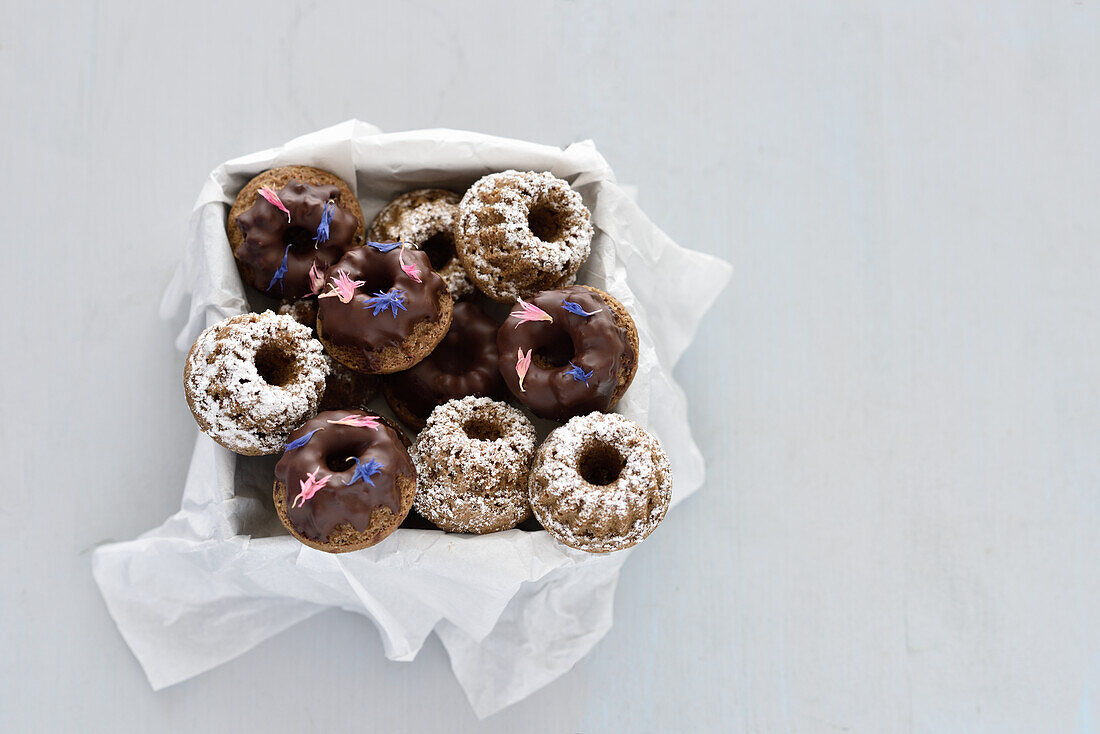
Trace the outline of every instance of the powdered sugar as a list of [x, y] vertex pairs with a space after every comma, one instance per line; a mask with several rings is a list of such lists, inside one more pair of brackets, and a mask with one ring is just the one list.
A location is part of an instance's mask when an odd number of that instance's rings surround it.
[[[460, 197], [453, 192], [440, 189], [418, 189], [399, 196], [388, 204], [375, 219], [370, 230], [369, 239], [376, 241], [400, 240], [419, 248], [437, 235], [443, 235], [453, 245], [454, 226], [458, 216], [458, 204]], [[474, 292], [474, 287], [457, 257], [453, 257], [437, 271], [447, 285], [452, 297], [457, 298]]]
[[295, 319], [294, 320], [313, 329], [316, 321], [317, 303], [315, 299], [307, 298], [294, 300], [284, 300], [279, 303], [277, 314], [288, 315]]
[[[468, 396], [448, 402], [435, 408], [410, 452], [417, 470], [418, 483], [414, 505], [420, 514], [447, 531], [482, 533], [511, 528], [530, 515], [527, 494], [528, 471], [535, 452], [536, 432], [524, 414], [512, 406], [483, 397]], [[476, 439], [470, 435], [487, 435], [491, 440]]]
[[[530, 501], [536, 517], [554, 537], [569, 546], [591, 552], [608, 552], [632, 546], [648, 536], [664, 516], [671, 498], [672, 475], [667, 457], [656, 439], [637, 424], [618, 414], [594, 412], [588, 415], [576, 417], [552, 432], [540, 448], [531, 472]], [[609, 448], [623, 460], [616, 479], [605, 485], [592, 484], [583, 477], [581, 464], [586, 456]]]
[[[510, 170], [484, 176], [466, 192], [459, 205], [459, 217], [455, 230], [456, 247], [468, 273], [482, 291], [496, 300], [508, 302], [559, 286], [572, 277], [589, 255], [593, 231], [590, 215], [580, 195], [564, 181], [544, 172]], [[552, 225], [547, 232], [539, 232], [550, 241], [541, 238], [531, 228], [537, 220]]]
[[[288, 316], [267, 311], [260, 314], [250, 313], [230, 318], [204, 330], [189, 353], [185, 368], [185, 389], [194, 415], [201, 429], [224, 446], [238, 453], [252, 455], [277, 453], [284, 448], [289, 433], [316, 412], [329, 369], [320, 343], [311, 336], [310, 329]], [[261, 375], [256, 359], [261, 349], [275, 349], [285, 364], [280, 368], [286, 384], [272, 385]]]

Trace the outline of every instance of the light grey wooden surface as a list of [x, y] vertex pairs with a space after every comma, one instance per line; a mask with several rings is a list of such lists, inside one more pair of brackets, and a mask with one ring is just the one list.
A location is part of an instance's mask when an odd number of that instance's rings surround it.
[[[967, 3], [499, 3], [464, 9], [456, 3], [43, 4], [3, 1], [0, 19], [0, 183], [7, 317], [3, 319], [0, 446], [6, 488], [0, 508], [0, 731], [379, 731], [1100, 732], [1100, 271], [1100, 8], [1095, 0]], [[155, 307], [180, 249], [189, 210], [206, 173], [219, 162], [353, 116], [391, 130], [445, 125], [559, 144], [592, 137], [651, 217], [681, 243], [733, 261], [735, 277], [677, 372], [691, 399], [693, 427], [710, 467], [707, 488], [676, 511], [627, 564], [617, 592], [615, 628], [568, 676], [483, 723], [473, 717], [434, 639], [411, 665], [385, 661], [373, 627], [360, 617], [332, 611], [208, 674], [154, 695], [112, 624], [91, 579], [88, 550], [104, 540], [132, 538], [176, 510], [194, 428], [180, 392], [181, 357], [170, 344], [179, 324], [159, 322]]]

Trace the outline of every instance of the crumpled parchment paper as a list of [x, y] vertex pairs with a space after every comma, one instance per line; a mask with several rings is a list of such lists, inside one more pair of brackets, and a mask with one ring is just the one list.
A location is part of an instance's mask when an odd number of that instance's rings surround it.
[[[400, 529], [376, 547], [335, 556], [307, 548], [286, 534], [276, 518], [270, 498], [274, 457], [248, 459], [234, 455], [198, 432], [179, 512], [133, 541], [101, 545], [93, 555], [93, 572], [113, 619], [156, 690], [171, 685], [223, 663], [331, 606], [367, 616], [377, 627], [389, 660], [412, 660], [433, 629], [447, 649], [454, 673], [480, 718], [520, 700], [567, 671], [599, 641], [612, 625], [612, 602], [619, 571], [630, 550], [597, 557], [557, 544], [546, 532], [509, 531], [482, 536], [454, 535], [432, 530]], [[674, 470], [673, 506], [702, 486], [705, 466], [688, 426], [684, 393], [672, 378], [673, 367], [693, 337], [701, 318], [731, 276], [728, 263], [681, 247], [650, 222], [618, 183], [605, 160], [590, 141], [561, 148], [443, 128], [386, 134], [355, 119], [293, 140], [283, 146], [232, 160], [212, 171], [195, 204], [183, 259], [165, 295], [161, 315], [168, 319], [189, 302], [189, 319], [176, 344], [185, 352], [205, 326], [250, 309], [225, 234], [225, 219], [236, 193], [254, 174], [277, 165], [304, 164], [329, 170], [345, 179], [357, 193], [368, 222], [395, 195], [418, 187], [437, 186], [461, 191], [484, 174], [505, 169], [545, 170], [572, 183], [592, 212], [596, 233], [590, 258], [577, 280], [603, 289], [622, 301], [637, 322], [641, 345], [638, 375], [617, 409], [659, 436]], [[666, 522], [656, 533], [685, 531]]]

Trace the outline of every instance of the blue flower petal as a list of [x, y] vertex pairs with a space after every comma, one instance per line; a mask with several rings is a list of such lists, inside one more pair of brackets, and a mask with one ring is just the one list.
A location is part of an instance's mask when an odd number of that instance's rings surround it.
[[585, 383], [586, 387], [589, 386], [588, 380], [594, 374], [594, 370], [591, 370], [586, 373], [583, 369], [570, 361], [569, 363], [571, 367], [565, 374], [572, 377], [576, 381], [581, 381]]
[[372, 458], [365, 464], [361, 463], [357, 457], [351, 457], [356, 465], [352, 479], [346, 484], [349, 486], [358, 482], [363, 481], [371, 486], [375, 486], [372, 477], [380, 473], [385, 466]]
[[315, 433], [323, 429], [322, 427], [311, 431], [296, 440], [289, 442], [286, 446], [285, 451], [288, 451], [300, 448], [308, 443]]
[[405, 290], [398, 288], [394, 288], [387, 292], [376, 292], [373, 297], [367, 299], [364, 303], [363, 308], [373, 309], [372, 315], [377, 316], [388, 308], [392, 311], [392, 315], [396, 319], [398, 309], [407, 310], [405, 303]]
[[318, 244], [328, 242], [330, 235], [330, 227], [335, 211], [335, 201], [329, 200], [323, 207], [321, 219], [316, 231], [316, 235], [313, 241]]
[[569, 312], [584, 317], [589, 317], [599, 312], [599, 310], [592, 312], [586, 312], [580, 304], [572, 301], [564, 300], [562, 302], [563, 308]]
[[267, 289], [268, 291], [272, 290], [276, 282], [278, 282], [280, 286], [280, 293], [283, 289], [283, 279], [288, 270], [288, 253], [291, 245], [287, 245], [280, 267], [276, 270], [272, 279]]
[[368, 241], [367, 244], [382, 253], [387, 253], [401, 246], [402, 242], [395, 242], [381, 243]]

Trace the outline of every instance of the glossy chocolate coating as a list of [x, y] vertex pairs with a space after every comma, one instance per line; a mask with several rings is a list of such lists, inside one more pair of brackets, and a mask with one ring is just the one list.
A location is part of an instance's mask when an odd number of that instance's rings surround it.
[[[326, 271], [326, 283], [342, 270], [353, 280], [364, 281], [364, 285], [356, 289], [353, 299], [345, 304], [337, 298], [319, 298], [318, 320], [325, 339], [337, 345], [359, 348], [369, 352], [404, 342], [419, 322], [440, 318], [439, 296], [447, 290], [444, 281], [431, 269], [428, 255], [421, 251], [398, 248], [383, 253], [369, 244], [349, 251]], [[404, 292], [404, 310], [398, 309], [395, 315], [389, 307], [375, 315], [373, 307], [367, 307], [366, 302], [378, 292], [387, 292], [398, 287]], [[419, 270], [420, 283], [403, 271], [401, 265], [402, 257], [406, 265], [415, 265]]]
[[[395, 478], [401, 474], [415, 482], [415, 469], [404, 444], [394, 430], [381, 421], [377, 428], [357, 427], [330, 423], [348, 416], [373, 415], [359, 410], [324, 411], [291, 433], [288, 444], [319, 428], [304, 446], [286, 451], [275, 466], [275, 478], [287, 487], [287, 515], [294, 528], [304, 537], [325, 543], [337, 526], [347, 523], [361, 533], [366, 530], [376, 509], [386, 506], [397, 516], [401, 513], [401, 493]], [[354, 455], [364, 464], [373, 459], [382, 465], [381, 471], [371, 477], [373, 485], [360, 481], [347, 485], [353, 476], [355, 464], [346, 460]], [[291, 506], [300, 491], [300, 482], [316, 470], [316, 479], [331, 476], [327, 485], [296, 507]], [[336, 471], [331, 466], [347, 467]]]
[[475, 304], [463, 301], [455, 304], [451, 327], [448, 333], [432, 353], [410, 369], [387, 376], [385, 380], [387, 390], [423, 423], [436, 406], [453, 399], [471, 395], [488, 397], [499, 400], [507, 393], [498, 369], [497, 333], [499, 325]]
[[[335, 186], [314, 186], [293, 179], [276, 192], [292, 216], [289, 222], [285, 213], [259, 195], [251, 208], [237, 217], [235, 221], [246, 239], [234, 254], [253, 286], [271, 296], [283, 298], [299, 298], [311, 292], [309, 272], [315, 260], [322, 272], [355, 243], [358, 220], [352, 214], [336, 205], [329, 230], [330, 236], [324, 244], [313, 242], [325, 204], [330, 200], [338, 200], [341, 191]], [[286, 253], [288, 273], [269, 290], [272, 280]]]
[[[633, 350], [626, 330], [618, 326], [609, 306], [595, 291], [579, 286], [537, 293], [529, 302], [552, 316], [554, 322], [540, 321], [521, 322], [513, 315], [500, 326], [497, 337], [499, 370], [512, 394], [540, 417], [561, 421], [594, 411], [606, 411], [612, 406], [624, 366], [634, 360]], [[525, 354], [531, 349], [532, 361], [521, 388], [516, 368], [520, 349]], [[587, 317], [568, 312], [562, 305], [563, 299], [577, 303], [587, 312], [599, 312]], [[570, 375], [570, 363], [592, 373], [586, 383]]]

